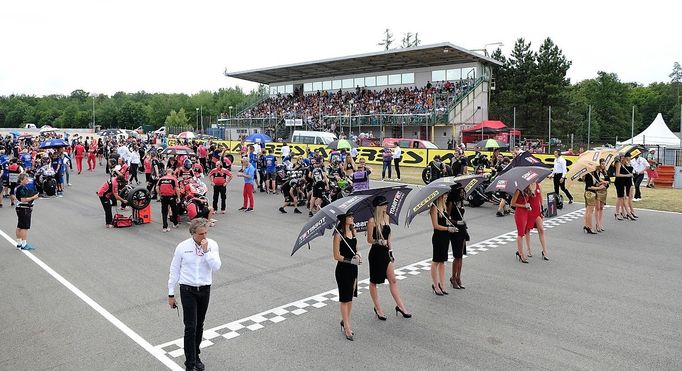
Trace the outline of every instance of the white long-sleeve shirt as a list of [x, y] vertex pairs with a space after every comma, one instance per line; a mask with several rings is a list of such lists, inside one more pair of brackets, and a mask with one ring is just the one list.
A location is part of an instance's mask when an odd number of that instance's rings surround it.
[[649, 165], [648, 161], [641, 156], [639, 156], [631, 161], [631, 165], [633, 168], [633, 170], [636, 174], [640, 174], [644, 172]]
[[393, 159], [400, 159], [402, 155], [400, 147], [396, 145], [393, 149], [392, 156]]
[[562, 157], [557, 157], [559, 158], [555, 158], [554, 163], [553, 174], [565, 174], [569, 171], [567, 169], [566, 160]]
[[212, 284], [212, 273], [218, 271], [221, 266], [218, 244], [213, 239], [208, 239], [208, 251], [201, 256], [196, 253], [202, 247], [194, 241], [192, 237], [177, 245], [170, 267], [168, 286], [168, 295], [174, 295], [176, 284], [182, 284], [192, 286], [203, 286]]

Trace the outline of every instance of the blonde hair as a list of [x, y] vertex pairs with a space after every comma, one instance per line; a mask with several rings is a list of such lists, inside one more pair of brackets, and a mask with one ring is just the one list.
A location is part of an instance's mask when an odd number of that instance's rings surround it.
[[[386, 212], [386, 208], [381, 206], [378, 206], [374, 208], [373, 215], [375, 226], [376, 227], [378, 226], [382, 228], [386, 223], [385, 224]], [[381, 233], [381, 229], [379, 229], [379, 233]]]
[[434, 203], [434, 204], [438, 210], [439, 209], [441, 212], [445, 212], [446, 210], [446, 198], [447, 194], [442, 194]]
[[350, 163], [353, 171], [357, 170], [357, 167], [354, 160], [353, 160], [352, 156], [348, 155], [347, 155], [345, 160], [346, 164]]

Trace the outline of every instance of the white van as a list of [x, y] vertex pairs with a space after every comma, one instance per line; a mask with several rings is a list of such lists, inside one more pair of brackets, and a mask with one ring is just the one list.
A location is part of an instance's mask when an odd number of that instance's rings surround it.
[[292, 143], [309, 144], [323, 144], [327, 145], [338, 138], [335, 134], [329, 132], [315, 131], [294, 131], [291, 141]]

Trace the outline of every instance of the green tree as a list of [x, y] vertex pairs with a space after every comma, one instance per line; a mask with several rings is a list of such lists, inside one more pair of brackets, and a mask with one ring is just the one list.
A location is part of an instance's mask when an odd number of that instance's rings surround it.
[[172, 109], [170, 113], [165, 120], [165, 124], [167, 128], [176, 127], [184, 127], [188, 126], [189, 119], [186, 115], [184, 108], [182, 108], [177, 112]]

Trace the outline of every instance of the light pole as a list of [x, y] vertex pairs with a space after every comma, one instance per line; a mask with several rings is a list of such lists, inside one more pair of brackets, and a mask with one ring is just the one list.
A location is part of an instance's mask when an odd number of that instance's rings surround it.
[[93, 95], [92, 98], [92, 128], [95, 129], [95, 123], [96, 125], [95, 116], [95, 95]]
[[228, 107], [229, 111], [228, 130], [229, 130], [229, 139], [231, 142], [231, 130], [232, 116], [232, 112], [233, 106], [230, 106]]
[[202, 106], [201, 104], [200, 109], [201, 114], [200, 115], [201, 119], [200, 123], [201, 121], [201, 131], [202, 135], [204, 133], [203, 118], [203, 104]]
[[199, 108], [196, 108], [196, 128], [198, 131], [199, 123]]

